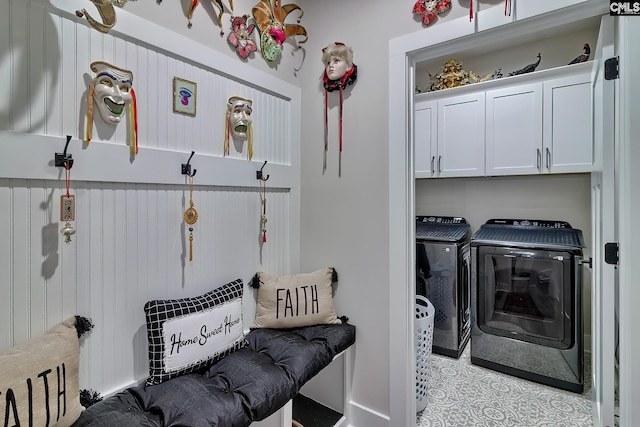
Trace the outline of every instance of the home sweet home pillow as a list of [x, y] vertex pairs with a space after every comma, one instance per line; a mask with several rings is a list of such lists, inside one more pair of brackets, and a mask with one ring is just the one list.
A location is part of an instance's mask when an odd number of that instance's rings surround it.
[[253, 281], [258, 282], [254, 286], [258, 286], [255, 319], [252, 328], [289, 328], [323, 324], [338, 324], [343, 322], [336, 316], [333, 301], [333, 291], [332, 284], [336, 276], [334, 268], [327, 267], [310, 273], [284, 276], [276, 276], [262, 272], [257, 273]]
[[243, 280], [237, 279], [198, 297], [167, 300], [155, 300], [147, 302], [144, 308], [146, 316], [149, 351], [149, 377], [146, 382], [150, 385], [158, 384], [169, 379], [198, 370], [240, 348], [245, 345], [242, 318]]
[[43, 335], [32, 339], [20, 345], [0, 353], [0, 421], [0, 425], [9, 426], [53, 426], [62, 427], [71, 426], [78, 418], [84, 408], [80, 405], [79, 386], [79, 343], [75, 317], [71, 317], [55, 326]]

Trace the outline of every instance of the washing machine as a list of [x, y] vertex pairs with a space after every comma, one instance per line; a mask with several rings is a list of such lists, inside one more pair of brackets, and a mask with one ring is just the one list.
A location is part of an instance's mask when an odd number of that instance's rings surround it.
[[470, 226], [463, 217], [427, 216], [416, 216], [416, 294], [426, 297], [435, 307], [434, 332], [432, 348], [434, 353], [456, 358], [461, 355], [469, 339], [471, 326], [470, 321], [470, 252], [469, 248], [470, 234]]

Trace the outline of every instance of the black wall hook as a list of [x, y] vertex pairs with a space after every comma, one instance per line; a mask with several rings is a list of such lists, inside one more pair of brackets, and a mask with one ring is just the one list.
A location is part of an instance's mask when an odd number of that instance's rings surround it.
[[192, 151], [187, 163], [181, 165], [181, 174], [191, 176], [189, 177], [193, 177], [197, 174], [197, 169], [193, 168], [193, 174], [191, 171], [191, 167], [190, 162], [196, 151]]
[[266, 177], [264, 177], [263, 170], [265, 166], [267, 163], [267, 161], [265, 160], [260, 170], [258, 171], [256, 171], [256, 179], [263, 180], [261, 181], [266, 181], [269, 179], [270, 175], [267, 174]]
[[66, 135], [66, 142], [63, 153], [55, 153], [54, 162], [55, 167], [63, 167], [67, 169], [71, 169], [74, 161], [71, 154], [67, 154], [67, 150], [72, 137], [70, 135]]

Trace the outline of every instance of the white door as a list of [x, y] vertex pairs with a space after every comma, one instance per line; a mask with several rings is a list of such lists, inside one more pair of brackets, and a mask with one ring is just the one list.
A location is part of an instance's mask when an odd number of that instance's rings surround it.
[[618, 241], [615, 224], [616, 212], [615, 183], [615, 141], [614, 92], [615, 80], [604, 80], [604, 61], [614, 55], [613, 18], [604, 15], [601, 25], [593, 71], [594, 139], [595, 159], [592, 177], [592, 235], [593, 239], [592, 302], [592, 374], [593, 422], [595, 427], [614, 427], [615, 355], [616, 340], [615, 313], [615, 289], [618, 278], [616, 267], [605, 262], [604, 248], [606, 243]]

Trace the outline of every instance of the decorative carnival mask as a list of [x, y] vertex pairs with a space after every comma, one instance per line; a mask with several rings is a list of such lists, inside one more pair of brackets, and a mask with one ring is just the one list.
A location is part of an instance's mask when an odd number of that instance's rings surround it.
[[247, 25], [248, 14], [243, 16], [233, 17], [231, 18], [232, 26], [232, 30], [227, 39], [230, 44], [235, 47], [237, 55], [244, 59], [245, 59], [253, 52], [257, 50], [256, 42], [251, 37], [255, 27], [255, 24]]
[[323, 83], [325, 98], [325, 114], [324, 118], [325, 122], [324, 149], [323, 172], [326, 170], [326, 157], [328, 149], [328, 111], [329, 107], [328, 98], [328, 93], [338, 90], [340, 95], [339, 110], [340, 129], [339, 138], [339, 175], [341, 175], [341, 156], [343, 145], [342, 133], [343, 103], [343, 89], [350, 85], [354, 84], [357, 78], [357, 67], [353, 62], [353, 52], [351, 48], [340, 42], [336, 42], [329, 45], [322, 50], [323, 54], [322, 59], [325, 68], [323, 76]]
[[[217, 23], [221, 30], [220, 34], [221, 36], [225, 33], [222, 29], [222, 17], [224, 10], [224, 5], [222, 0], [210, 0], [213, 5], [218, 9], [217, 19]], [[194, 12], [199, 3], [199, 0], [190, 0], [188, 9], [187, 14], [188, 24], [188, 28], [192, 28], [192, 24], [191, 20]], [[233, 12], [233, 0], [229, 0], [229, 9]], [[162, 3], [162, 0], [157, 0], [158, 4]], [[119, 1], [125, 1], [121, 0]]]
[[228, 99], [226, 115], [226, 121], [224, 155], [229, 155], [229, 145], [230, 133], [234, 138], [241, 139], [248, 139], [248, 157], [251, 161], [253, 154], [253, 132], [251, 115], [252, 111], [252, 101], [236, 96], [234, 96]]
[[103, 22], [98, 21], [90, 15], [84, 8], [75, 12], [78, 17], [85, 17], [90, 25], [97, 30], [103, 33], [107, 33], [116, 23], [116, 19], [115, 10], [113, 5], [116, 4], [122, 6], [126, 0], [90, 0], [97, 8]]
[[130, 128], [132, 154], [137, 153], [137, 117], [135, 93], [132, 87], [133, 75], [131, 71], [116, 66], [103, 61], [91, 62], [91, 69], [97, 76], [89, 83], [88, 94], [87, 125], [86, 141], [90, 143], [92, 136], [94, 101], [104, 122], [114, 125], [119, 124], [129, 105], [134, 104], [128, 109], [130, 113]]
[[288, 4], [281, 7], [280, 0], [273, 0], [273, 7], [270, 0], [260, 0], [260, 2], [253, 7], [252, 12], [260, 33], [260, 42], [262, 55], [266, 61], [272, 62], [280, 56], [283, 48], [283, 44], [287, 37], [296, 36], [304, 36], [304, 40], [299, 43], [304, 43], [308, 40], [306, 29], [302, 26], [298, 24], [285, 24], [284, 22], [287, 16], [294, 10], [300, 10], [301, 14], [297, 21], [299, 23], [303, 15], [302, 9], [298, 6], [294, 4]]
[[421, 14], [421, 20], [425, 25], [429, 25], [433, 23], [436, 19], [438, 15], [450, 9], [451, 7], [451, 0], [418, 0], [414, 5], [413, 10], [413, 14]]

